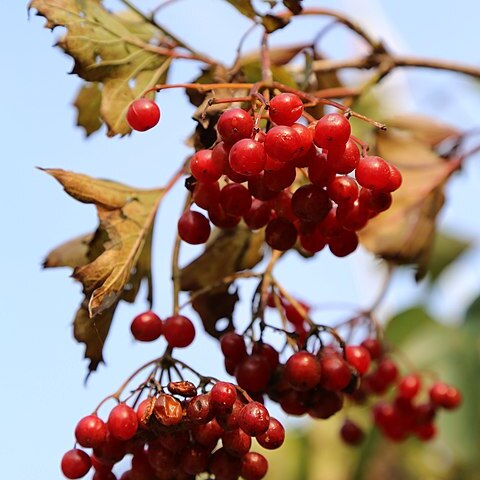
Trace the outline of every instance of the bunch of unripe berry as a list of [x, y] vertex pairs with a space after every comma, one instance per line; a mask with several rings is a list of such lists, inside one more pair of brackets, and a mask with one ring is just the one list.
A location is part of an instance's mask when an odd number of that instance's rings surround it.
[[[366, 226], [369, 219], [388, 209], [392, 202], [391, 193], [400, 187], [402, 178], [398, 169], [380, 157], [361, 155], [358, 140], [351, 136], [351, 126], [346, 116], [338, 113], [330, 113], [307, 125], [298, 122], [305, 111], [301, 97], [292, 93], [282, 93], [273, 97], [269, 103], [265, 130], [259, 128], [254, 116], [239, 107], [227, 110], [218, 118], [217, 129], [219, 138], [213, 149], [198, 150], [190, 161], [190, 170], [196, 181], [192, 193], [193, 203], [207, 212], [207, 217], [201, 212], [189, 209], [183, 213], [178, 222], [178, 231], [181, 238], [189, 244], [204, 244], [209, 237], [211, 229], [210, 222], [220, 228], [232, 228], [242, 220], [254, 231], [265, 227], [265, 242], [273, 248], [284, 252], [298, 244], [307, 252], [316, 253], [327, 245], [334, 255], [342, 257], [354, 251], [358, 244], [357, 232]], [[150, 127], [159, 117], [158, 107], [152, 100], [140, 99], [133, 103], [126, 117], [133, 129], [142, 130]]]
[[[77, 447], [65, 453], [61, 463], [62, 472], [69, 479], [83, 478], [93, 466], [94, 471], [93, 480], [113, 480], [117, 478], [112, 471], [113, 467], [127, 455], [131, 455], [131, 468], [121, 475], [121, 480], [172, 480], [195, 479], [197, 474], [206, 473], [219, 480], [235, 480], [241, 477], [246, 480], [260, 480], [267, 474], [268, 462], [260, 453], [250, 451], [253, 437], [265, 449], [277, 449], [284, 443], [285, 431], [280, 422], [271, 416], [264, 405], [255, 401], [241, 388], [231, 383], [217, 381], [209, 377], [202, 377], [198, 387], [189, 381], [169, 382], [165, 388], [158, 383], [176, 362], [170, 356], [168, 362], [163, 363], [159, 359], [159, 381], [152, 377], [137, 389], [139, 394], [131, 406], [125, 401], [120, 403], [111, 410], [106, 423], [95, 413], [80, 419], [75, 430], [76, 441], [80, 447], [93, 449], [91, 454]], [[180, 327], [175, 323], [175, 336], [171, 332], [171, 317], [164, 322], [152, 312], [148, 311], [136, 317], [131, 326], [134, 337], [141, 341], [153, 341], [163, 333], [169, 343], [170, 353], [174, 346], [185, 346], [189, 326], [184, 320]], [[149, 388], [148, 397], [139, 402], [142, 392]]]

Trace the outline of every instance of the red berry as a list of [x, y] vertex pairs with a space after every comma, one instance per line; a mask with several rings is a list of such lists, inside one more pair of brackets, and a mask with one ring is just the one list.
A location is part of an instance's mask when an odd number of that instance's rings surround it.
[[255, 230], [262, 228], [267, 225], [271, 218], [271, 208], [269, 204], [253, 197], [251, 206], [248, 212], [244, 214], [243, 218], [245, 222], [250, 229]]
[[229, 154], [229, 164], [233, 171], [239, 174], [247, 176], [256, 175], [263, 171], [266, 160], [265, 150], [263, 144], [250, 139], [245, 138], [235, 143], [232, 147]]
[[296, 167], [288, 163], [284, 163], [282, 168], [272, 171], [266, 171], [264, 174], [264, 181], [265, 185], [268, 189], [272, 191], [279, 192], [291, 186], [295, 180], [296, 176]]
[[208, 422], [209, 423], [197, 425], [192, 428], [192, 435], [194, 440], [199, 444], [213, 449], [222, 435], [223, 431], [216, 419], [213, 419]]
[[[305, 322], [305, 318], [295, 306], [289, 303], [284, 303], [284, 309], [287, 320], [294, 325], [303, 325]], [[302, 301], [297, 301], [304, 309], [307, 315], [311, 307], [306, 303]]]
[[311, 184], [307, 185], [303, 185], [294, 192], [291, 202], [293, 211], [296, 217], [305, 222], [313, 222], [317, 223], [324, 219], [330, 210], [331, 206], [331, 203], [327, 193], [324, 189], [316, 185]]
[[237, 363], [247, 357], [247, 353], [246, 348], [244, 337], [234, 332], [226, 332], [220, 339], [220, 344], [223, 355], [232, 359]]
[[192, 322], [186, 317], [182, 315], [175, 315], [166, 319], [164, 323], [164, 335], [170, 347], [177, 347], [182, 348], [191, 344], [195, 337], [195, 328]]
[[332, 200], [338, 204], [353, 202], [358, 198], [359, 191], [358, 186], [354, 179], [345, 175], [335, 177], [328, 183], [327, 187], [327, 191], [329, 196]]
[[223, 208], [220, 204], [216, 204], [209, 207], [208, 212], [209, 218], [212, 223], [216, 226], [220, 228], [232, 228], [236, 226], [240, 221], [242, 217], [227, 214]]
[[208, 465], [208, 461], [210, 453], [206, 448], [199, 445], [190, 445], [185, 448], [181, 453], [180, 460], [180, 464], [182, 467], [183, 471], [190, 475], [196, 475], [206, 471]]
[[131, 439], [136, 434], [138, 427], [138, 421], [136, 412], [132, 408], [125, 404], [121, 403], [112, 409], [108, 419], [108, 429], [114, 439], [125, 441]]
[[209, 221], [204, 215], [199, 212], [187, 210], [182, 215], [178, 221], [178, 232], [181, 239], [190, 244], [196, 245], [205, 243], [209, 238], [211, 230]]
[[367, 156], [360, 159], [355, 172], [355, 176], [359, 184], [364, 187], [370, 189], [385, 190], [389, 184], [390, 178], [390, 168], [387, 162], [383, 158], [376, 156]]
[[220, 193], [220, 203], [226, 215], [237, 216], [242, 216], [249, 212], [252, 202], [252, 198], [250, 193], [247, 188], [240, 184], [232, 183], [224, 186]]
[[214, 475], [215, 479], [220, 480], [237, 480], [240, 475], [242, 467], [242, 460], [239, 458], [228, 453], [224, 448], [220, 448], [213, 453], [210, 458], [208, 469], [209, 472]]
[[250, 449], [252, 441], [250, 436], [241, 429], [237, 427], [237, 429], [225, 432], [222, 436], [222, 444], [226, 451], [235, 456], [241, 457], [247, 453]]
[[359, 375], [363, 375], [369, 370], [371, 360], [369, 351], [365, 347], [361, 346], [347, 346], [345, 350], [347, 360], [350, 365], [355, 368], [355, 369]]
[[67, 478], [72, 479], [76, 479], [84, 477], [87, 474], [91, 467], [91, 460], [88, 454], [82, 450], [78, 449], [73, 449], [66, 452], [62, 458], [61, 464], [61, 468], [62, 472]]
[[238, 422], [239, 422], [239, 426], [244, 432], [253, 437], [261, 435], [267, 431], [270, 423], [270, 416], [266, 408], [260, 402], [250, 402], [244, 406], [240, 412]]
[[371, 216], [378, 213], [385, 211], [389, 209], [392, 203], [392, 197], [391, 193], [383, 191], [375, 190], [370, 190], [365, 188], [361, 188], [359, 196], [359, 201], [360, 205], [365, 207], [371, 212]]
[[146, 342], [153, 341], [161, 336], [163, 329], [163, 322], [153, 311], [146, 311], [136, 316], [133, 320], [130, 328], [133, 335], [136, 340]]
[[305, 351], [301, 351], [293, 354], [286, 363], [283, 375], [288, 382], [295, 390], [304, 391], [310, 390], [318, 385], [321, 379], [322, 373], [322, 369], [320, 363], [316, 357], [310, 353]]
[[329, 163], [335, 171], [336, 173], [343, 174], [347, 174], [353, 171], [357, 166], [360, 159], [360, 153], [358, 148], [356, 144], [353, 140], [349, 140], [345, 147], [345, 151], [340, 155], [334, 156], [329, 154], [328, 159]]
[[203, 149], [196, 152], [192, 158], [190, 164], [191, 173], [199, 182], [206, 183], [211, 183], [217, 181], [222, 176], [224, 167], [224, 162], [222, 158], [217, 156], [212, 156], [212, 150], [207, 150]]
[[288, 220], [285, 218], [279, 217], [270, 221], [266, 227], [265, 238], [266, 243], [274, 249], [284, 251], [288, 250], [294, 246], [297, 238], [297, 232], [295, 226]]
[[248, 452], [242, 459], [241, 477], [246, 480], [260, 480], [266, 476], [268, 469], [268, 462], [266, 458], [262, 455], [256, 452]]
[[259, 200], [265, 201], [269, 201], [278, 196], [278, 192], [270, 191], [266, 186], [264, 180], [264, 175], [262, 172], [261, 174], [253, 176], [248, 179], [248, 188], [250, 192], [253, 197]]
[[332, 113], [326, 115], [319, 119], [315, 127], [314, 137], [314, 141], [317, 146], [328, 151], [331, 150], [344, 150], [350, 136], [351, 130], [350, 124], [346, 117], [337, 113]]
[[192, 197], [193, 201], [201, 208], [206, 210], [210, 209], [213, 205], [217, 205], [219, 203], [220, 195], [220, 188], [218, 182], [208, 183], [208, 184], [199, 182], [195, 185]]
[[233, 384], [226, 382], [217, 382], [213, 387], [210, 392], [210, 399], [211, 403], [215, 410], [220, 411], [225, 411], [232, 408], [237, 398], [237, 392], [235, 387]]
[[442, 407], [446, 409], [453, 409], [459, 406], [461, 402], [461, 395], [459, 391], [455, 388], [444, 383], [439, 383], [433, 384], [429, 391], [430, 398], [433, 404]]
[[328, 239], [328, 245], [330, 250], [335, 256], [340, 257], [344, 257], [355, 251], [359, 243], [357, 234], [352, 231], [343, 230], [339, 235], [332, 237]]
[[310, 401], [310, 407], [308, 410], [309, 415], [314, 418], [323, 419], [329, 418], [343, 408], [343, 397], [340, 393], [333, 391], [322, 389], [324, 388], [317, 387], [314, 392], [313, 396]]
[[153, 100], [145, 98], [141, 98], [133, 101], [130, 105], [127, 112], [127, 121], [131, 128], [138, 131], [145, 131], [150, 129], [158, 123], [160, 118], [160, 110], [157, 104]]
[[308, 174], [310, 181], [314, 184], [322, 187], [327, 185], [335, 176], [335, 172], [332, 167], [332, 166], [328, 164], [326, 154], [316, 152], [315, 156], [309, 157], [308, 168]]
[[270, 129], [267, 133], [265, 140], [265, 153], [270, 157], [280, 162], [287, 162], [291, 161], [298, 156], [300, 148], [300, 142], [301, 142], [299, 134], [292, 128], [287, 126], [277, 126]]
[[411, 374], [404, 377], [399, 381], [398, 386], [398, 396], [402, 398], [411, 400], [416, 396], [420, 389], [421, 384], [420, 380], [418, 376], [413, 374]]
[[186, 412], [188, 419], [197, 424], [203, 424], [209, 422], [213, 418], [214, 414], [212, 406], [210, 400], [210, 395], [206, 394], [201, 394], [192, 398], [187, 407]]
[[347, 419], [342, 426], [340, 432], [341, 437], [344, 442], [350, 445], [359, 445], [363, 441], [364, 437], [364, 433], [358, 425], [352, 421]]
[[346, 230], [355, 231], [361, 230], [368, 223], [369, 217], [369, 211], [357, 200], [351, 203], [345, 202], [339, 204], [336, 213], [338, 221]]
[[268, 361], [264, 356], [256, 354], [249, 357], [240, 363], [237, 368], [235, 373], [238, 385], [248, 391], [253, 392], [262, 392], [266, 390], [271, 374], [270, 366]]
[[[299, 152], [297, 157], [293, 163], [297, 166], [297, 159], [298, 159], [314, 152], [315, 151], [315, 147], [313, 143], [313, 136], [311, 131], [307, 127], [299, 123], [295, 123], [290, 127], [295, 130], [299, 136], [300, 140], [299, 148]], [[302, 166], [307, 166], [305, 158], [300, 162], [305, 164]]]
[[279, 448], [283, 444], [285, 437], [285, 430], [283, 426], [276, 418], [270, 417], [270, 420], [268, 428], [266, 432], [256, 437], [257, 441], [262, 447], [271, 450]]
[[226, 143], [233, 144], [239, 140], [251, 137], [253, 130], [254, 124], [252, 116], [244, 110], [239, 108], [235, 108], [233, 109], [227, 110], [220, 115], [217, 125], [218, 132], [222, 138]]
[[75, 429], [75, 437], [80, 445], [87, 448], [96, 448], [106, 441], [108, 430], [105, 422], [96, 415], [88, 415], [79, 421]]
[[369, 351], [371, 359], [375, 360], [381, 357], [382, 353], [382, 347], [380, 343], [377, 339], [373, 338], [367, 338], [360, 344]]
[[352, 378], [351, 370], [345, 360], [337, 355], [328, 355], [330, 356], [325, 356], [320, 359], [322, 374], [320, 382], [323, 387], [329, 390], [339, 391], [348, 386]]
[[327, 245], [327, 240], [321, 230], [318, 224], [312, 224], [307, 222], [300, 226], [299, 236], [299, 240], [301, 245], [303, 249], [310, 253], [315, 253], [320, 251]]
[[269, 113], [271, 120], [278, 125], [291, 125], [300, 118], [303, 113], [303, 109], [304, 109], [302, 100], [297, 95], [290, 93], [282, 93], [272, 98], [270, 102]]
[[398, 369], [396, 365], [393, 361], [388, 358], [382, 358], [377, 367], [377, 374], [382, 381], [386, 384], [391, 384], [397, 379], [398, 375]]
[[390, 175], [388, 184], [385, 188], [385, 191], [390, 192], [396, 191], [401, 185], [402, 183], [402, 176], [400, 172], [395, 166], [388, 163], [387, 163], [390, 170]]
[[252, 351], [252, 355], [259, 355], [264, 357], [267, 361], [270, 367], [271, 371], [274, 371], [279, 364], [279, 352], [275, 348], [268, 344], [264, 343], [257, 342], [253, 344]]

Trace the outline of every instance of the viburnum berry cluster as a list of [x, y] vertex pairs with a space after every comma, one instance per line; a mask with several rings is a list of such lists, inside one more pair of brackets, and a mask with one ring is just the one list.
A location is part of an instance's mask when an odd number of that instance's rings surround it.
[[[113, 395], [105, 398], [94, 413], [81, 419], [75, 429], [75, 436], [78, 446], [64, 454], [61, 464], [62, 472], [69, 479], [83, 478], [93, 466], [93, 480], [113, 480], [117, 478], [112, 471], [113, 467], [127, 456], [131, 456], [131, 467], [119, 477], [123, 480], [170, 480], [195, 479], [197, 474], [206, 473], [220, 480], [236, 479], [240, 476], [246, 480], [259, 480], [267, 474], [268, 461], [261, 453], [250, 451], [253, 437], [264, 449], [276, 449], [282, 445], [285, 437], [285, 430], [279, 421], [271, 416], [263, 404], [253, 400], [243, 388], [233, 384], [202, 376], [186, 364], [172, 357], [173, 344], [183, 343], [190, 328], [188, 321], [176, 326], [175, 335], [169, 335], [169, 319], [163, 322], [153, 312], [149, 311], [135, 317], [131, 326], [134, 337], [142, 341], [150, 341], [159, 337], [160, 324], [170, 345], [164, 355], [141, 368]], [[153, 366], [153, 370], [146, 380], [121, 402], [120, 396], [132, 378], [147, 366]], [[119, 402], [110, 412], [106, 421], [98, 417], [97, 410], [111, 397]], [[187, 370], [198, 377], [198, 385], [184, 379], [180, 369]], [[171, 381], [173, 373], [183, 380]], [[169, 380], [166, 386], [161, 385], [166, 376]], [[89, 455], [84, 449], [92, 449]]]
[[[284, 251], [294, 247], [298, 241], [302, 249], [312, 254], [322, 250], [327, 244], [334, 255], [342, 257], [351, 253], [359, 246], [356, 232], [366, 226], [369, 219], [388, 209], [392, 202], [391, 193], [400, 187], [402, 178], [398, 169], [380, 157], [366, 155], [366, 145], [352, 136], [348, 114], [330, 113], [305, 125], [299, 121], [305, 113], [302, 99], [294, 93], [280, 93], [264, 104], [268, 115], [262, 117], [263, 107], [257, 115], [240, 108], [228, 109], [220, 115], [217, 125], [219, 139], [213, 148], [198, 150], [191, 159], [189, 167], [195, 183], [190, 183], [193, 203], [207, 212], [207, 216], [200, 212], [187, 209], [178, 220], [178, 232], [183, 241], [192, 244], [203, 244], [209, 239], [211, 229], [210, 222], [218, 228], [234, 228], [242, 219], [251, 230], [265, 229], [265, 242], [274, 249]], [[132, 127], [141, 130], [150, 122], [153, 101], [142, 98], [132, 103], [127, 116]], [[262, 121], [266, 127], [259, 127]]]

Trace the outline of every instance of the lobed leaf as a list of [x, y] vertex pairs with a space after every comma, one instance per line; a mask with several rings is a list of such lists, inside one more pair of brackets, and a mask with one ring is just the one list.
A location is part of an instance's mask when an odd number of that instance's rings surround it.
[[107, 124], [109, 136], [124, 135], [131, 131], [125, 117], [128, 106], [132, 100], [140, 96], [144, 91], [158, 83], [165, 82], [170, 64], [171, 58], [159, 53], [158, 47], [166, 38], [165, 34], [146, 21], [130, 12], [117, 14], [110, 12], [95, 0], [32, 0], [30, 6], [47, 19], [46, 27], [53, 29], [58, 26], [66, 27], [67, 33], [58, 42], [59, 46], [74, 59], [73, 73], [96, 86], [82, 87], [75, 102], [78, 112], [78, 124], [85, 128], [87, 135], [99, 129], [99, 117]]
[[85, 355], [90, 361], [90, 370], [95, 370], [103, 359], [102, 354], [103, 347], [116, 308], [120, 300], [134, 302], [143, 281], [148, 281], [148, 301], [152, 302], [151, 249], [153, 228], [156, 211], [164, 193], [162, 189], [152, 190], [140, 190], [119, 183], [96, 179], [83, 175], [56, 169], [47, 169], [46, 172], [60, 182], [67, 193], [83, 203], [90, 203], [96, 206], [100, 224], [95, 233], [73, 239], [50, 252], [44, 264], [45, 268], [68, 266], [74, 268], [73, 277], [82, 283], [85, 297], [74, 321], [74, 333], [77, 340], [87, 345]]

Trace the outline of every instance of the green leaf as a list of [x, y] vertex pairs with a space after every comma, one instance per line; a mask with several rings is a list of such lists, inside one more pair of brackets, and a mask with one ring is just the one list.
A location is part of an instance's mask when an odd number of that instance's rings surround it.
[[470, 248], [471, 243], [457, 237], [444, 233], [437, 233], [434, 240], [433, 247], [428, 267], [431, 281], [435, 281], [440, 276], [445, 269], [461, 256], [464, 252]]
[[[46, 27], [53, 29], [57, 26], [65, 27], [67, 32], [57, 44], [74, 59], [73, 72], [88, 82], [97, 82], [103, 84], [100, 94], [100, 118], [107, 124], [109, 136], [124, 135], [132, 131], [125, 119], [126, 111], [131, 101], [156, 84], [165, 82], [171, 60], [170, 56], [165, 56], [165, 50], [156, 46], [166, 39], [164, 33], [134, 14], [116, 14], [106, 10], [97, 0], [32, 0], [30, 6], [47, 19]], [[99, 88], [89, 90], [90, 98], [86, 97], [86, 91], [80, 91], [79, 123], [90, 133], [99, 125], [91, 120], [98, 112]]]
[[399, 313], [392, 318], [388, 323], [385, 331], [385, 335], [388, 341], [399, 347], [416, 335], [418, 335], [418, 331], [424, 328], [431, 328], [437, 325], [437, 324], [429, 314], [425, 310], [422, 306], [416, 306]]

